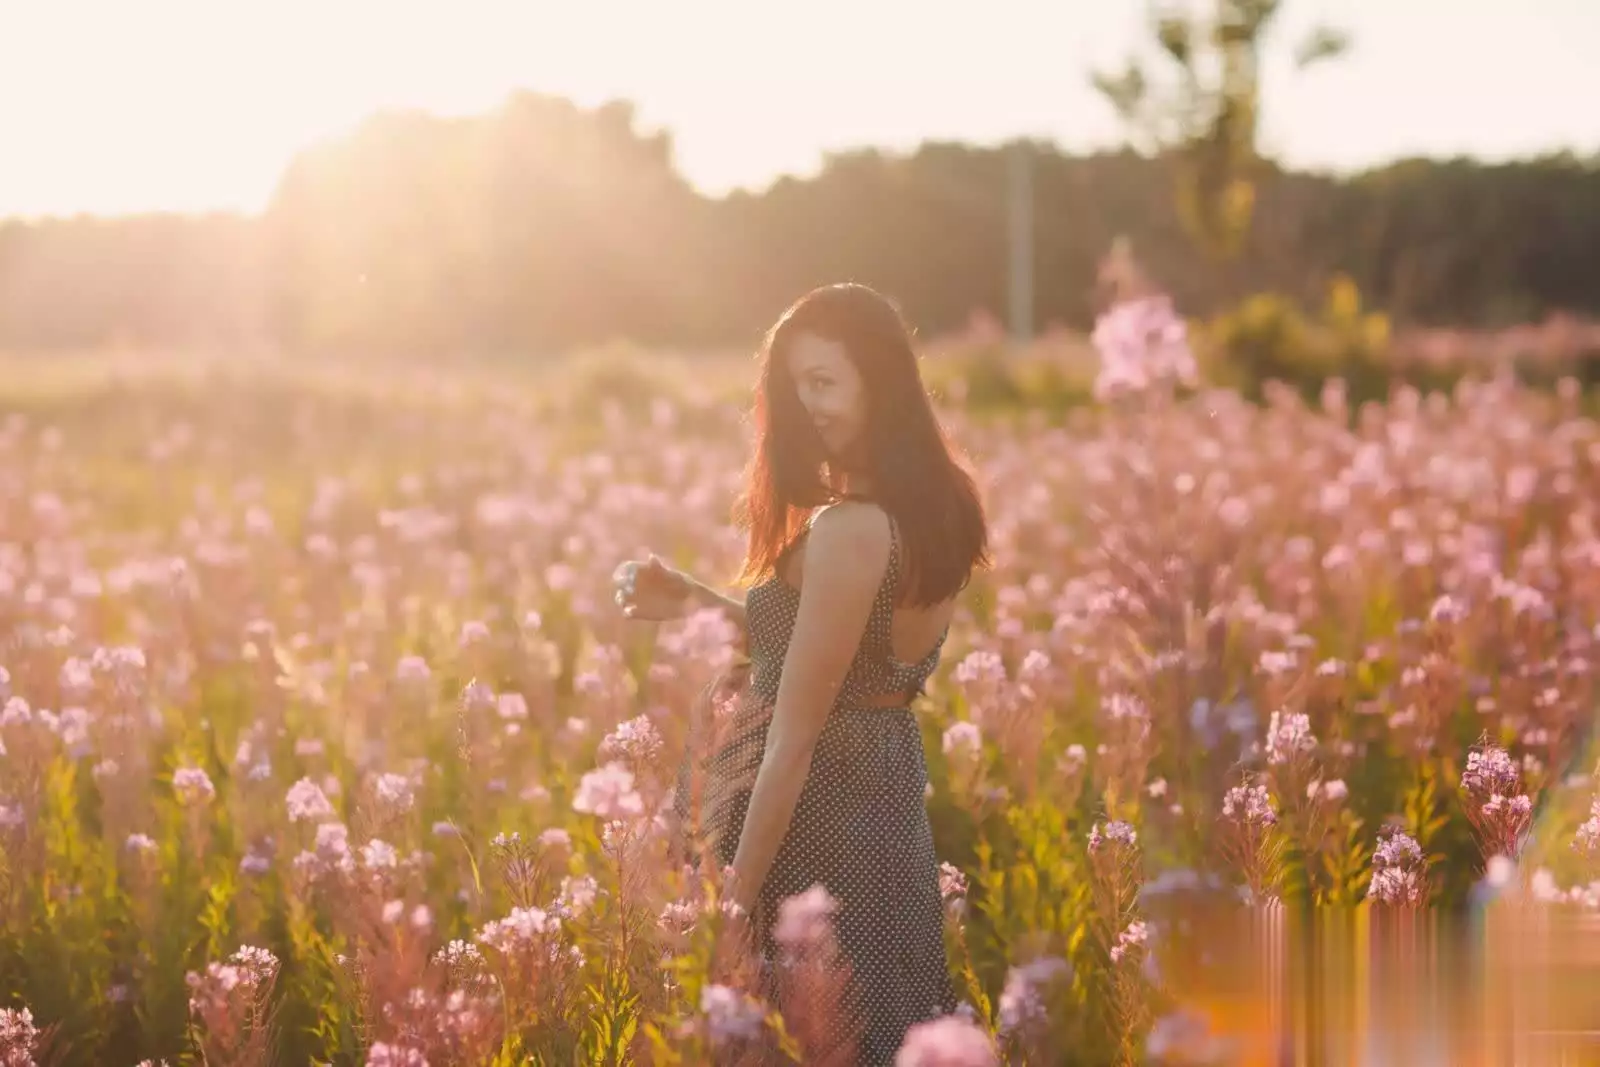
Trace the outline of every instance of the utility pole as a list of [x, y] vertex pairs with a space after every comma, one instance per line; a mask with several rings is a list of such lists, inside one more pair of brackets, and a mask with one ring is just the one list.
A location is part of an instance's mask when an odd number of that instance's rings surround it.
[[1026, 342], [1033, 338], [1034, 256], [1034, 204], [1032, 174], [1032, 148], [1027, 141], [1019, 139], [1010, 145], [1007, 153], [1008, 187], [1009, 304], [1010, 332], [1017, 341]]

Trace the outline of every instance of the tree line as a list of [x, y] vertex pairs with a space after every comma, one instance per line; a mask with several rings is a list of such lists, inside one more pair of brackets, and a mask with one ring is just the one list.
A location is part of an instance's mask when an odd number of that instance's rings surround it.
[[0, 349], [42, 351], [114, 344], [219, 348], [232, 345], [447, 358], [464, 353], [545, 353], [620, 340], [666, 346], [748, 345], [793, 297], [816, 283], [853, 278], [892, 292], [924, 334], [961, 328], [975, 312], [1005, 312], [1007, 150], [1031, 154], [1036, 218], [1036, 326], [1087, 327], [1094, 315], [1097, 264], [1117, 237], [1128, 236], [1141, 261], [1190, 315], [1212, 314], [1258, 291], [1313, 301], [1341, 273], [1399, 324], [1497, 327], [1562, 311], [1600, 315], [1600, 160], [1561, 155], [1504, 164], [1413, 159], [1345, 178], [1265, 166], [1256, 174], [1252, 224], [1234, 255], [1217, 260], [1190, 240], [1172, 195], [1174, 157], [1123, 151], [1080, 156], [1040, 143], [994, 148], [932, 142], [907, 155], [864, 150], [832, 155], [820, 173], [714, 199], [698, 194], [675, 169], [669, 134], [641, 129], [627, 102], [586, 109], [560, 98], [521, 92], [490, 113], [458, 119], [408, 111], [376, 114], [344, 138], [309, 148], [290, 162], [263, 214], [61, 219], [0, 224]]

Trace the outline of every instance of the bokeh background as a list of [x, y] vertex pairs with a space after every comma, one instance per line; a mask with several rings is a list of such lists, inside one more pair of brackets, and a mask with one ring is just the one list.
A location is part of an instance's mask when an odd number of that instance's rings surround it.
[[916, 328], [926, 376], [989, 501], [996, 562], [964, 599], [921, 714], [958, 1016], [912, 1035], [897, 1064], [1555, 1063], [1591, 1056], [1600, 823], [1590, 746], [1600, 654], [1600, 204], [1600, 7], [1578, 0], [1195, 0], [1191, 3], [624, 3], [0, 3], [0, 1064], [803, 1063], [833, 983], [816, 980], [829, 934], [797, 947], [796, 993], [768, 1004], [731, 950], [715, 884], [672, 863], [663, 808], [684, 746], [686, 710], [731, 656], [736, 636], [709, 614], [658, 627], [625, 623], [609, 599], [616, 563], [654, 551], [716, 585], [736, 572], [743, 541], [729, 519], [745, 454], [753, 349], [776, 314], [812, 285], [856, 279], [892, 295]]

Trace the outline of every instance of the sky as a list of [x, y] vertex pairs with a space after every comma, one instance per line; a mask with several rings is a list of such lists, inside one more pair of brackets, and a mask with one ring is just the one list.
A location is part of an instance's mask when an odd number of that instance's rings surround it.
[[[296, 149], [342, 132], [380, 107], [421, 107], [444, 115], [487, 111], [518, 88], [562, 94], [588, 106], [621, 97], [635, 102], [642, 125], [672, 132], [680, 171], [707, 194], [764, 186], [782, 173], [814, 173], [825, 151], [867, 145], [909, 150], [926, 139], [993, 144], [1020, 136], [1050, 139], [1075, 152], [1113, 146], [1124, 136], [1112, 111], [1088, 84], [1091, 70], [1117, 66], [1142, 40], [1148, 0], [811, 0], [801, 6], [766, 0], [203, 0], [0, 0], [0, 216], [176, 210], [260, 210]], [[1347, 171], [1408, 155], [1471, 155], [1498, 160], [1568, 147], [1585, 155], [1600, 152], [1600, 0], [1287, 0], [1265, 73], [1263, 149], [1290, 165]], [[1296, 73], [1287, 55], [1301, 30], [1326, 21], [1351, 32], [1354, 50], [1333, 63]]]

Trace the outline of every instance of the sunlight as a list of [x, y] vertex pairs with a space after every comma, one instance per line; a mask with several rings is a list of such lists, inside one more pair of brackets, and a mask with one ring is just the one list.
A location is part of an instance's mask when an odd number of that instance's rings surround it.
[[[1283, 0], [1282, 8], [1214, 0], [1225, 24], [1140, 22], [1143, 0], [1054, 2], [648, 0], [0, 0], [0, 653], [0, 1065], [343, 1064], [894, 1062], [897, 1067], [1264, 1062], [1291, 1048], [1320, 1062], [1467, 1063], [1516, 1047], [1520, 1062], [1594, 1062], [1600, 993], [1600, 661], [1600, 131], [1597, 0]], [[1308, 77], [1289, 76], [1304, 29], [1336, 10], [1356, 49]], [[1180, 133], [1118, 152], [1139, 127]]]
[[[597, 102], [618, 91], [584, 70], [594, 50], [572, 45], [593, 36], [592, 14], [562, 14], [558, 27], [534, 5], [502, 4], [425, 7], [375, 4], [359, 0], [332, 6], [291, 2], [249, 8], [162, 0], [124, 8], [69, 1], [30, 13], [30, 48], [0, 40], [0, 125], [11, 143], [37, 146], [38, 152], [18, 152], [0, 191], [0, 214], [92, 211], [260, 209], [286, 164], [301, 147], [341, 134], [378, 110], [420, 108], [446, 115], [487, 111], [521, 85], [551, 81], [577, 99]], [[86, 23], [98, 26], [92, 37], [79, 29]], [[548, 73], [530, 80], [528, 70]]]
[[[0, 142], [7, 152], [0, 215], [261, 207], [293, 153], [384, 108], [422, 108], [446, 116], [490, 110], [517, 88], [564, 96], [585, 107], [621, 98], [635, 103], [641, 125], [671, 130], [681, 173], [706, 194], [764, 186], [782, 173], [812, 173], [826, 151], [869, 144], [903, 151], [931, 139], [991, 144], [1021, 136], [1049, 138], [1076, 152], [1117, 144], [1122, 136], [1115, 117], [1088, 85], [1089, 66], [1115, 60], [1137, 36], [1142, 5], [1039, 4], [1036, 0], [994, 0], [980, 19], [963, 7], [885, 0], [860, 8], [846, 0], [815, 0], [800, 20], [729, 0], [686, 0], [669, 6], [621, 0], [554, 6], [527, 0], [312, 4], [308, 0], [220, 5], [184, 0], [115, 4], [95, 0], [30, 5], [18, 31], [0, 35]], [[1580, 0], [1544, 0], [1516, 14], [1497, 4], [1480, 11], [1429, 1], [1345, 0], [1336, 11], [1361, 43], [1348, 58], [1314, 78], [1292, 79], [1270, 71], [1265, 139], [1294, 166], [1357, 167], [1411, 152], [1496, 156], [1597, 143], [1600, 113], [1582, 103], [1600, 90], [1582, 43], [1593, 39], [1600, 10]], [[1452, 26], [1451, 47], [1431, 56], [1428, 79], [1416, 78], [1414, 40], [1443, 18]], [[1293, 8], [1311, 18], [1322, 4]]]

